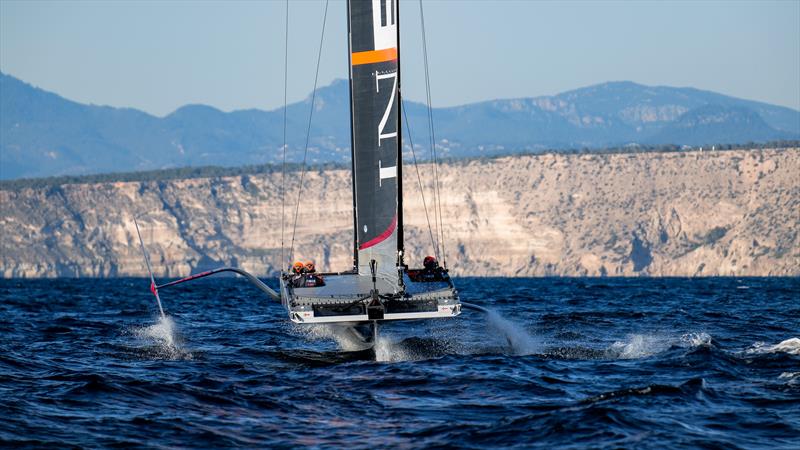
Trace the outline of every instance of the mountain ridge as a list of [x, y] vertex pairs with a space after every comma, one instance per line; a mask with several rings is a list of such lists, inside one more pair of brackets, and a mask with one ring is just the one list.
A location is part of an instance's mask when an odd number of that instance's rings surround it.
[[[642, 85], [629, 81], [615, 81], [575, 89], [551, 96], [491, 100], [452, 107], [434, 108], [438, 152], [445, 157], [491, 156], [511, 151], [535, 153], [554, 148], [598, 148], [635, 143], [691, 145], [754, 142], [800, 138], [800, 111], [697, 89]], [[277, 163], [282, 159], [283, 129], [283, 110], [244, 109], [227, 112], [202, 104], [187, 104], [161, 118], [136, 109], [82, 104], [31, 85], [8, 74], [0, 73], [0, 179], [85, 174], [191, 166]], [[342, 162], [350, 159], [348, 82], [335, 79], [331, 84], [317, 89], [308, 158], [311, 163]], [[287, 161], [302, 161], [311, 96], [287, 106]], [[427, 111], [423, 104], [404, 101], [411, 137], [404, 142], [413, 141], [422, 160], [428, 150]], [[674, 128], [680, 118], [691, 112], [699, 122], [715, 120], [714, 115], [724, 114], [727, 126]], [[708, 106], [728, 108], [728, 112], [699, 109]], [[730, 113], [736, 108], [744, 108], [737, 114]]]

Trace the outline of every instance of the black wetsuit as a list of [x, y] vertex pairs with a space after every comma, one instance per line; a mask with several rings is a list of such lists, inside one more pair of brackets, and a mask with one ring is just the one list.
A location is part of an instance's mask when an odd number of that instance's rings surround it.
[[291, 286], [295, 288], [313, 287], [317, 287], [324, 286], [325, 282], [323, 278], [315, 273], [307, 273], [295, 274], [291, 277]]
[[305, 281], [306, 279], [306, 275], [304, 274], [294, 274], [291, 278], [291, 284], [293, 288], [305, 287], [306, 283]]

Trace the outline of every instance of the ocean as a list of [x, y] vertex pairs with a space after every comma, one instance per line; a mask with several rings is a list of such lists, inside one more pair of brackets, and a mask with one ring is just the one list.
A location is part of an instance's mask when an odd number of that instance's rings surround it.
[[167, 319], [160, 319], [146, 279], [0, 280], [0, 447], [13, 447], [364, 448], [800, 448], [800, 278], [631, 278], [455, 279], [463, 300], [489, 308], [491, 315], [466, 310], [458, 318], [383, 324], [375, 351], [356, 351], [335, 327], [292, 325], [283, 309], [240, 278], [203, 279], [161, 292]]

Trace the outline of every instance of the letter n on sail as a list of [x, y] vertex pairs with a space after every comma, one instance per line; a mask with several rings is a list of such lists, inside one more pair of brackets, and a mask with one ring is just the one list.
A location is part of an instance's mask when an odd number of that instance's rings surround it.
[[400, 194], [398, 181], [399, 147], [398, 133], [399, 129], [399, 72], [397, 29], [398, 17], [397, 0], [351, 0], [349, 4], [350, 70], [351, 88], [354, 183], [359, 274], [370, 275], [369, 261], [376, 260], [378, 276], [385, 279], [397, 280], [397, 250], [399, 213], [398, 199]]

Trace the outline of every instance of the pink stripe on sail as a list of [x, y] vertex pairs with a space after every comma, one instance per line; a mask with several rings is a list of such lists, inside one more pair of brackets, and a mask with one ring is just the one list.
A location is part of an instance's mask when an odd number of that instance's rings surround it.
[[397, 215], [395, 215], [391, 223], [387, 229], [383, 233], [359, 246], [359, 250], [363, 250], [373, 246], [387, 239], [394, 231], [396, 227], [397, 223]]

